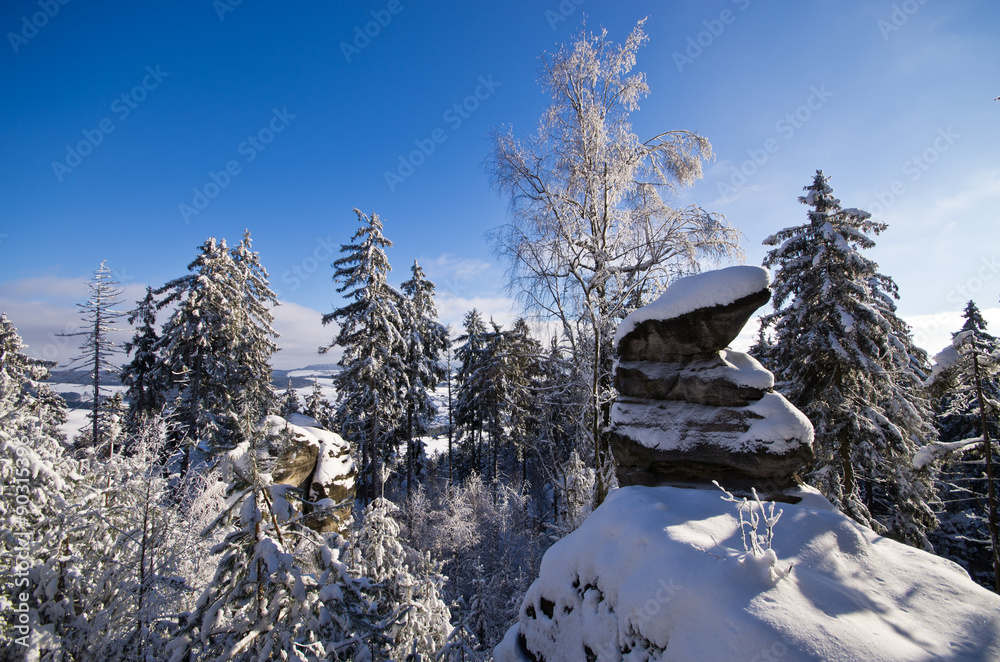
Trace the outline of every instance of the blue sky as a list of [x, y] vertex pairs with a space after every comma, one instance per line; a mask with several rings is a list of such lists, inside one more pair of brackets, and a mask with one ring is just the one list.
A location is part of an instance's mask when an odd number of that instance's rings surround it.
[[[483, 168], [492, 129], [507, 125], [525, 137], [548, 102], [536, 82], [539, 54], [573, 38], [583, 21], [620, 42], [640, 18], [647, 17], [648, 42], [636, 67], [647, 74], [651, 93], [632, 120], [640, 138], [677, 128], [697, 131], [712, 142], [717, 156], [702, 181], [675, 200], [723, 213], [744, 232], [748, 264], [761, 263], [763, 237], [806, 218], [796, 198], [818, 167], [826, 172], [843, 204], [867, 209], [891, 225], [870, 255], [900, 284], [900, 311], [914, 326], [916, 339], [934, 352], [953, 329], [965, 299], [995, 310], [1000, 290], [1000, 40], [1000, 6], [993, 0], [769, 4], [755, 0], [696, 2], [596, 1], [431, 3], [414, 0], [281, 4], [259, 0], [158, 3], [15, 0], [0, 8], [0, 86], [0, 197], [0, 304], [38, 355], [63, 357], [69, 349], [53, 335], [72, 324], [85, 279], [105, 258], [127, 284], [129, 298], [184, 273], [199, 244], [211, 235], [235, 241], [248, 228], [285, 306], [278, 312], [284, 350], [276, 362], [280, 368], [324, 360], [310, 352], [332, 336], [318, 317], [338, 303], [329, 264], [356, 228], [354, 206], [383, 216], [396, 283], [405, 280], [412, 259], [419, 259], [439, 288], [444, 321], [457, 321], [472, 305], [509, 320], [503, 273], [483, 234], [505, 221], [506, 206], [491, 190]], [[423, 144], [426, 155], [412, 172], [398, 164]]]

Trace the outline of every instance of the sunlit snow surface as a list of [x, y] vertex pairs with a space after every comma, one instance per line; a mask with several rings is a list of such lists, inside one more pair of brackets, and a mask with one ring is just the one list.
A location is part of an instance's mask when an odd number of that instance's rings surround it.
[[519, 633], [545, 661], [612, 660], [729, 661], [858, 660], [865, 661], [1000, 660], [1000, 597], [973, 583], [955, 563], [878, 536], [841, 514], [814, 490], [798, 491], [799, 504], [777, 504], [783, 512], [776, 526], [772, 553], [759, 557], [745, 554], [734, 504], [726, 502], [720, 490], [665, 487], [629, 487], [616, 490], [576, 531], [558, 542], [544, 556], [539, 577], [527, 592], [518, 621], [494, 652], [498, 662], [524, 661], [516, 646]]

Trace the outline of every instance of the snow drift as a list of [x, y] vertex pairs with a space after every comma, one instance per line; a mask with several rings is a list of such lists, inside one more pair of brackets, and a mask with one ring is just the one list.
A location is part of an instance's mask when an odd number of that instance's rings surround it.
[[772, 548], [756, 556], [745, 551], [737, 509], [718, 490], [634, 486], [616, 490], [576, 531], [555, 544], [544, 556], [539, 577], [525, 596], [518, 621], [495, 651], [497, 661], [659, 660], [702, 662], [716, 660], [863, 660], [867, 662], [935, 660], [1000, 660], [1000, 597], [973, 583], [955, 563], [879, 536], [840, 513], [818, 492], [808, 487], [788, 493], [799, 502], [777, 504], [783, 512], [775, 529]]

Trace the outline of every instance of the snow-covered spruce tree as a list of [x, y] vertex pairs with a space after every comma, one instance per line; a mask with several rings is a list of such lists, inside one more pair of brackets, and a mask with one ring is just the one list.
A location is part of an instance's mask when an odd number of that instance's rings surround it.
[[435, 285], [426, 276], [422, 269], [415, 260], [411, 270], [412, 277], [400, 286], [408, 304], [403, 307], [406, 356], [407, 389], [405, 394], [406, 412], [407, 457], [407, 495], [411, 495], [414, 475], [414, 463], [418, 452], [414, 440], [414, 435], [425, 435], [437, 410], [430, 396], [445, 376], [445, 367], [442, 356], [449, 346], [450, 341], [446, 327], [439, 323], [434, 297]]
[[[936, 395], [942, 447], [955, 452], [946, 458], [938, 475], [937, 488], [941, 510], [939, 514], [940, 526], [930, 537], [936, 551], [962, 565], [979, 584], [999, 591], [996, 568], [998, 561], [996, 487], [996, 453], [988, 454], [983, 428], [984, 422], [991, 452], [1000, 434], [1000, 342], [986, 330], [988, 325], [973, 301], [969, 301], [965, 309], [963, 326], [953, 337], [952, 344], [938, 355], [936, 369], [929, 381], [932, 392]], [[994, 479], [991, 499], [990, 472]], [[980, 391], [985, 412], [980, 406]]]
[[229, 505], [203, 533], [232, 525], [224, 540], [211, 550], [220, 556], [214, 576], [197, 601], [194, 611], [184, 615], [165, 651], [172, 662], [200, 659], [249, 661], [254, 660], [370, 660], [380, 651], [381, 639], [373, 615], [374, 607], [365, 593], [368, 582], [352, 576], [340, 558], [341, 549], [304, 525], [287, 499], [293, 492], [285, 485], [267, 486], [261, 472], [262, 448], [266, 443], [263, 429], [244, 420], [240, 423], [248, 426], [239, 445], [225, 454], [222, 464], [225, 472], [231, 476]]
[[[109, 449], [117, 453], [126, 451], [127, 441], [124, 425], [127, 409], [121, 392], [114, 392], [101, 406], [100, 424], [98, 428], [100, 438], [104, 440]], [[91, 426], [85, 426], [74, 439], [73, 447], [77, 449], [90, 449], [94, 448]], [[99, 462], [95, 467], [99, 466]]]
[[319, 380], [314, 378], [311, 392], [305, 399], [305, 405], [304, 414], [316, 420], [328, 429], [334, 429], [333, 414], [332, 408], [329, 402], [324, 397]]
[[110, 457], [114, 452], [114, 441], [104, 433], [112, 427], [106, 419], [111, 415], [107, 410], [105, 401], [102, 397], [100, 380], [102, 372], [117, 374], [119, 367], [111, 362], [113, 354], [120, 352], [122, 348], [112, 340], [111, 334], [122, 330], [113, 325], [127, 313], [116, 309], [122, 302], [121, 296], [123, 291], [120, 283], [114, 277], [112, 271], [103, 260], [88, 285], [89, 296], [86, 302], [79, 304], [82, 320], [81, 331], [61, 335], [81, 337], [80, 355], [74, 358], [70, 365], [84, 365], [90, 374], [92, 404], [90, 415], [90, 432], [88, 445]]
[[270, 410], [274, 397], [270, 385], [270, 357], [276, 349], [270, 307], [278, 303], [268, 286], [266, 273], [251, 249], [249, 235], [245, 234], [239, 245], [229, 252], [225, 240], [218, 243], [211, 237], [200, 248], [201, 254], [187, 267], [191, 273], [168, 283], [153, 294], [166, 294], [158, 305], [159, 309], [176, 302], [176, 309], [164, 325], [155, 350], [161, 358], [171, 388], [178, 394], [168, 408], [169, 437], [176, 449], [183, 449], [185, 472], [191, 449], [205, 442], [207, 452], [216, 455], [234, 447], [242, 441], [238, 418], [247, 414], [252, 420], [261, 420]]
[[164, 648], [170, 640], [168, 622], [191, 606], [201, 557], [208, 555], [209, 545], [196, 537], [198, 516], [177, 506], [178, 486], [170, 486], [162, 446], [164, 441], [158, 420], [153, 416], [146, 421], [137, 438], [128, 439], [129, 454], [118, 454], [102, 467], [100, 474], [91, 471], [76, 484], [77, 501], [69, 508], [70, 515], [59, 522], [65, 533], [65, 550], [71, 551], [76, 572], [68, 576], [62, 565], [44, 567], [46, 580], [75, 584], [79, 616], [67, 629], [87, 659], [115, 660], [164, 659]]
[[526, 319], [518, 318], [506, 336], [505, 348], [507, 376], [505, 394], [508, 410], [506, 421], [521, 469], [521, 484], [527, 483], [529, 458], [535, 456], [534, 443], [539, 435], [539, 424], [541, 408], [537, 399], [541, 393], [541, 381], [543, 374], [541, 365], [542, 353], [541, 345], [531, 334]]
[[644, 74], [632, 74], [637, 52], [646, 39], [641, 21], [621, 46], [608, 40], [605, 31], [592, 35], [583, 28], [572, 44], [542, 58], [541, 85], [553, 101], [540, 120], [538, 133], [523, 141], [508, 133], [495, 135], [489, 166], [494, 187], [511, 202], [512, 222], [492, 235], [497, 251], [508, 258], [512, 266], [510, 287], [533, 313], [560, 324], [588, 388], [588, 439], [582, 440], [599, 470], [595, 501], [602, 502], [613, 475], [611, 452], [603, 432], [613, 400], [611, 346], [617, 322], [635, 305], [673, 276], [698, 270], [700, 259], [740, 255], [739, 233], [719, 216], [694, 205], [680, 210], [667, 204], [663, 195], [700, 179], [702, 161], [713, 156], [708, 140], [689, 131], [667, 131], [643, 141], [633, 131], [629, 117], [649, 91]]
[[932, 497], [930, 476], [913, 471], [912, 459], [917, 447], [934, 440], [929, 408], [916, 367], [921, 358], [913, 346], [907, 325], [895, 315], [896, 286], [891, 278], [878, 272], [876, 264], [861, 252], [875, 245], [869, 234], [878, 234], [887, 227], [859, 209], [842, 209], [823, 173], [819, 170], [799, 201], [811, 207], [806, 224], [785, 229], [765, 239], [764, 245], [777, 246], [766, 255], [763, 265], [776, 268], [773, 281], [775, 311], [764, 320], [776, 332], [771, 362], [785, 395], [810, 418], [815, 428], [816, 458], [810, 478], [830, 499], [853, 518], [899, 540], [927, 547], [926, 533], [936, 522], [928, 502]]
[[401, 510], [393, 503], [383, 498], [377, 498], [365, 508], [362, 525], [353, 537], [349, 549], [351, 567], [358, 574], [375, 582], [373, 589], [380, 621], [390, 642], [389, 659], [402, 660], [413, 654], [430, 658], [445, 644], [452, 629], [450, 624], [451, 612], [440, 596], [445, 578], [439, 572], [429, 553], [421, 553], [403, 544], [400, 539], [400, 527], [396, 518]]
[[271, 357], [278, 348], [275, 339], [280, 336], [273, 328], [274, 318], [271, 310], [279, 304], [276, 293], [270, 289], [268, 273], [261, 263], [258, 253], [252, 250], [252, 241], [249, 230], [245, 230], [242, 239], [231, 251], [237, 288], [241, 295], [232, 322], [236, 327], [238, 340], [235, 359], [238, 367], [236, 395], [256, 421], [272, 412], [276, 399], [271, 383]]
[[124, 351], [132, 356], [131, 361], [121, 368], [121, 382], [126, 387], [125, 398], [128, 403], [128, 410], [124, 421], [126, 432], [135, 435], [142, 429], [146, 421], [162, 412], [166, 400], [165, 385], [166, 380], [155, 350], [159, 337], [156, 328], [157, 301], [153, 294], [152, 288], [147, 287], [146, 295], [129, 315], [128, 321], [135, 329], [132, 339], [124, 344]]
[[489, 433], [488, 475], [493, 481], [499, 477], [498, 464], [500, 449], [505, 446], [506, 432], [507, 428], [505, 424], [509, 410], [508, 402], [506, 398], [508, 390], [507, 358], [505, 354], [506, 337], [501, 327], [491, 319], [489, 324], [493, 329], [486, 334], [485, 350], [482, 357], [483, 363], [476, 373], [476, 381], [480, 401], [483, 408], [485, 426]]
[[460, 365], [455, 378], [457, 383], [453, 413], [455, 425], [461, 430], [460, 439], [465, 442], [465, 454], [472, 465], [467, 470], [478, 473], [482, 470], [480, 454], [486, 417], [485, 386], [484, 382], [488, 360], [487, 350], [488, 336], [486, 327], [478, 310], [474, 309], [466, 313], [463, 325], [464, 333], [456, 339], [457, 348], [454, 356]]
[[280, 416], [285, 417], [294, 413], [300, 413], [302, 406], [296, 391], [292, 386], [291, 380], [289, 380], [287, 388], [282, 396], [279, 411]]
[[93, 577], [103, 568], [105, 546], [100, 544], [108, 529], [91, 521], [88, 515], [101, 507], [101, 501], [91, 498], [98, 492], [84, 483], [80, 462], [67, 454], [60, 438], [51, 433], [51, 420], [47, 420], [49, 406], [36, 400], [37, 382], [48, 377], [47, 364], [27, 357], [21, 338], [5, 315], [0, 315], [0, 481], [6, 486], [4, 499], [0, 499], [0, 519], [4, 524], [0, 539], [0, 552], [12, 562], [0, 603], [0, 659], [39, 659], [43, 656], [67, 655], [70, 659], [79, 659], [95, 632], [87, 620], [95, 598]]
[[[13, 324], [4, 313], [0, 313], [0, 416], [26, 415], [33, 419], [32, 426], [38, 425], [44, 434], [58, 441], [64, 439], [60, 427], [66, 420], [65, 401], [43, 382], [49, 378], [49, 370], [54, 363], [29, 357], [24, 351], [26, 347]], [[11, 421], [7, 426], [10, 434], [16, 435], [18, 431]]]
[[353, 243], [341, 246], [343, 256], [334, 262], [336, 290], [349, 303], [323, 316], [323, 325], [335, 322], [339, 325], [337, 334], [330, 346], [320, 347], [321, 354], [338, 345], [344, 350], [339, 363], [343, 369], [334, 378], [337, 391], [336, 414], [337, 427], [361, 454], [360, 481], [360, 496], [367, 504], [376, 494], [375, 473], [395, 449], [396, 433], [404, 419], [405, 409], [400, 393], [400, 385], [406, 381], [406, 346], [401, 294], [387, 284], [386, 277], [391, 268], [383, 250], [393, 244], [382, 233], [383, 224], [377, 214], [367, 215], [355, 209], [360, 226], [352, 238]]
[[164, 295], [158, 305], [161, 309], [176, 302], [175, 309], [163, 326], [154, 350], [162, 359], [168, 388], [177, 394], [166, 409], [171, 450], [182, 450], [184, 461], [182, 472], [187, 473], [191, 451], [203, 441], [219, 449], [228, 446], [234, 426], [228, 376], [234, 372], [229, 352], [236, 343], [233, 327], [229, 323], [229, 313], [240, 297], [234, 288], [232, 261], [225, 242], [210, 238], [199, 248], [200, 253], [188, 267], [189, 274], [169, 282], [153, 294]]

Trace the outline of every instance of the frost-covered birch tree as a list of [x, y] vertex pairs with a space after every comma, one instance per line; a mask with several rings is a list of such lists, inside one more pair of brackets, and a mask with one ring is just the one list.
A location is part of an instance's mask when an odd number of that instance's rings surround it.
[[816, 458], [810, 479], [852, 518], [905, 542], [927, 547], [926, 533], [936, 522], [928, 501], [932, 498], [930, 477], [913, 471], [912, 458], [917, 448], [936, 439], [928, 398], [922, 387], [924, 353], [913, 346], [907, 325], [896, 315], [897, 286], [891, 278], [878, 272], [878, 265], [861, 252], [874, 246], [872, 238], [887, 228], [865, 211], [842, 207], [821, 170], [798, 200], [810, 207], [807, 223], [782, 230], [764, 240], [765, 245], [776, 247], [765, 256], [764, 265], [775, 268], [773, 286], [775, 311], [763, 321], [776, 332], [769, 359], [787, 397], [810, 418], [815, 428]]
[[593, 35], [584, 28], [574, 42], [542, 57], [541, 86], [552, 100], [535, 133], [526, 139], [516, 138], [512, 132], [497, 132], [487, 166], [495, 189], [510, 202], [511, 222], [491, 234], [496, 251], [510, 261], [510, 287], [533, 314], [558, 323], [588, 386], [587, 429], [598, 476], [595, 499], [602, 502], [613, 472], [610, 451], [602, 431], [614, 394], [611, 382], [611, 343], [617, 323], [630, 309], [645, 302], [674, 275], [698, 270], [700, 259], [740, 256], [739, 233], [719, 215], [695, 206], [677, 208], [667, 203], [666, 196], [702, 177], [702, 162], [713, 155], [707, 139], [690, 131], [671, 130], [643, 140], [634, 133], [629, 117], [649, 91], [644, 73], [632, 73], [638, 49], [647, 39], [640, 21], [622, 46], [609, 41], [605, 30]]

